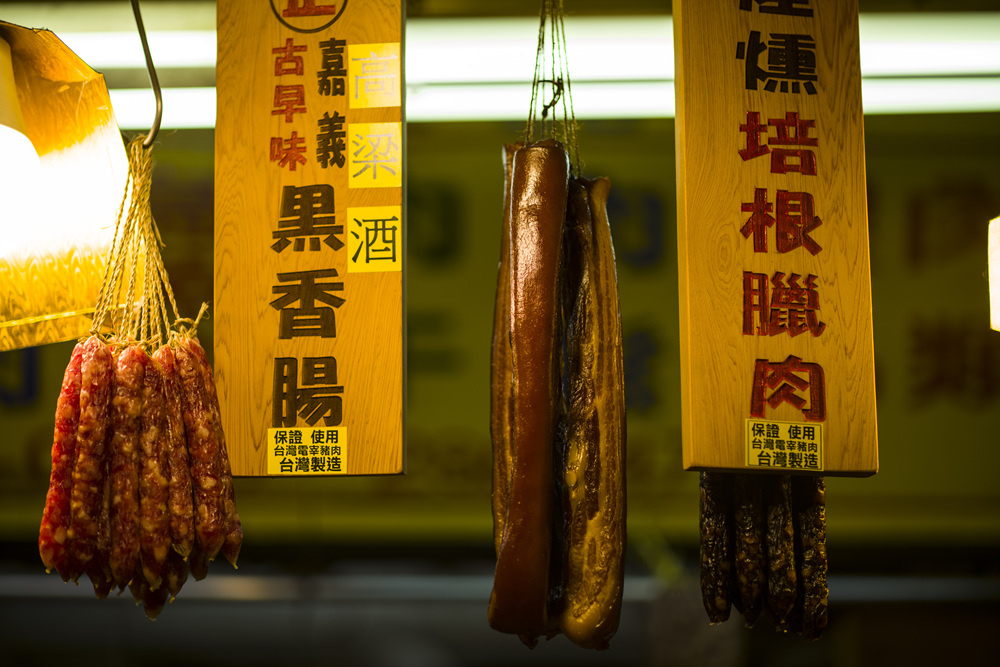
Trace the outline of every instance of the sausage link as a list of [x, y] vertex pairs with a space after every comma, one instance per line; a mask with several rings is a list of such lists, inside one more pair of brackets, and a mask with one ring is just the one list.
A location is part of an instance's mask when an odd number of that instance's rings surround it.
[[135, 573], [139, 557], [140, 545], [139, 498], [139, 459], [143, 380], [148, 359], [146, 352], [139, 345], [130, 345], [119, 353], [115, 371], [115, 390], [112, 402], [112, 429], [110, 445], [111, 507], [111, 549], [109, 561], [113, 578], [119, 587], [126, 586]]
[[164, 586], [168, 593], [171, 600], [175, 599], [187, 579], [189, 572], [189, 568], [188, 561], [175, 550], [171, 550], [168, 555], [163, 574]]
[[169, 474], [168, 487], [169, 524], [172, 548], [183, 558], [187, 558], [191, 552], [194, 542], [194, 517], [190, 460], [185, 431], [181, 393], [181, 384], [173, 350], [168, 346], [164, 345], [154, 353], [153, 358], [161, 365], [166, 403], [167, 431], [167, 459]]
[[236, 505], [231, 465], [221, 419], [221, 412], [213, 372], [205, 351], [196, 338], [190, 338], [184, 343], [199, 362], [201, 368], [206, 397], [216, 437], [219, 444], [219, 461], [223, 492], [226, 527], [225, 539], [221, 548], [222, 554], [235, 569], [243, 537], [242, 527]]
[[763, 604], [763, 593], [766, 582], [764, 539], [764, 508], [762, 494], [762, 480], [760, 476], [737, 473], [734, 477], [734, 561], [736, 572], [736, 590], [734, 594], [734, 604], [739, 600], [738, 608], [743, 614], [745, 623], [751, 627], [759, 615]]
[[512, 475], [503, 535], [498, 553], [488, 616], [490, 625], [496, 630], [517, 634], [530, 646], [550, 629], [547, 609], [551, 543], [553, 480], [553, 452], [556, 424], [555, 416], [559, 393], [558, 362], [560, 342], [558, 278], [560, 274], [562, 233], [565, 219], [569, 170], [568, 156], [559, 142], [549, 139], [518, 149], [514, 157], [511, 189], [510, 314], [514, 424], [512, 438]]
[[191, 473], [194, 503], [194, 515], [196, 544], [209, 561], [213, 560], [221, 548], [226, 536], [225, 506], [220, 461], [220, 446], [212, 419], [204, 384], [200, 363], [185, 345], [179, 345], [174, 351], [182, 386], [183, 415], [188, 448], [191, 461]]
[[65, 582], [73, 576], [68, 563], [67, 542], [70, 525], [70, 499], [72, 488], [72, 478], [80, 416], [81, 370], [84, 346], [81, 341], [75, 347], [65, 371], [56, 408], [53, 441], [51, 452], [52, 465], [48, 490], [39, 533], [39, 554], [47, 571], [56, 570]]
[[716, 624], [727, 620], [730, 614], [733, 570], [732, 525], [732, 474], [701, 472], [699, 477], [700, 487], [700, 575], [703, 603], [711, 623]]
[[612, 243], [605, 205], [611, 184], [606, 178], [592, 180], [574, 178], [570, 183], [566, 227], [564, 298], [567, 313], [566, 336], [566, 401], [565, 436], [557, 463], [557, 483], [561, 490], [565, 531], [560, 541], [562, 550], [562, 601], [558, 624], [561, 631], [573, 642], [586, 648], [606, 648], [619, 626], [623, 588], [626, 533], [625, 500], [625, 451], [626, 431], [621, 322]]
[[105, 460], [102, 474], [103, 480], [101, 498], [101, 505], [98, 522], [99, 529], [94, 557], [89, 561], [86, 570], [86, 574], [91, 581], [97, 598], [106, 599], [115, 585], [110, 566], [111, 536], [111, 480], [108, 471], [108, 461]]
[[141, 435], [140, 440], [141, 449], [139, 487], [140, 509], [140, 562], [143, 575], [150, 588], [155, 590], [161, 586], [163, 570], [171, 543], [168, 506], [169, 484], [168, 479], [167, 442], [169, 435], [162, 370], [154, 358], [147, 364], [142, 389]]
[[114, 384], [114, 359], [108, 346], [95, 335], [85, 340], [81, 367], [80, 418], [77, 432], [76, 461], [73, 468], [70, 510], [69, 557], [75, 563], [71, 578], [75, 581], [93, 558], [96, 552], [105, 473], [106, 439], [110, 417], [110, 407]]
[[827, 575], [828, 567], [826, 546], [825, 481], [822, 476], [797, 476], [792, 479], [793, 504], [795, 516], [795, 526], [799, 563], [801, 610], [801, 633], [809, 639], [817, 639], [828, 623], [828, 592]]
[[791, 480], [789, 475], [776, 475], [767, 477], [765, 491], [767, 507], [767, 524], [766, 533], [768, 570], [767, 574], [768, 586], [766, 610], [771, 621], [778, 629], [787, 630], [795, 606], [797, 595], [797, 581], [795, 563], [795, 542], [791, 492]]

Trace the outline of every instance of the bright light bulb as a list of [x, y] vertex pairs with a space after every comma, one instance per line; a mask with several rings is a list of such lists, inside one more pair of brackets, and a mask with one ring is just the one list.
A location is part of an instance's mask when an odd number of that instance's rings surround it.
[[11, 256], [22, 244], [21, 231], [31, 226], [31, 209], [40, 205], [37, 196], [41, 174], [40, 159], [30, 140], [24, 133], [26, 129], [17, 94], [10, 48], [6, 41], [0, 39], [0, 257]]

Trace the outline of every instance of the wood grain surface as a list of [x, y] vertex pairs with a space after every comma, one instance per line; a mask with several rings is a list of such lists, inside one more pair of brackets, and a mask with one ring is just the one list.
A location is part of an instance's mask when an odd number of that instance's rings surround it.
[[[868, 475], [877, 471], [878, 464], [864, 146], [857, 9], [856, 0], [813, 1], [796, 7], [812, 9], [813, 17], [764, 14], [755, 2], [747, 12], [729, 0], [677, 0], [674, 5], [676, 75], [678, 234], [684, 467], [688, 469], [744, 469], [746, 432], [756, 360], [780, 363], [791, 355], [821, 366], [825, 376], [826, 416], [822, 423], [825, 446], [823, 472], [829, 475]], [[744, 271], [773, 276], [777, 272], [816, 276], [820, 321], [827, 325], [820, 335], [748, 335], [743, 333]], [[738, 43], [748, 44], [753, 30], [766, 42], [778, 35], [810, 35], [815, 41], [816, 94], [767, 92], [761, 80], [757, 90], [748, 90], [745, 81], [746, 60], [737, 58]], [[777, 216], [777, 191], [810, 193], [822, 224], [807, 234], [823, 248], [815, 254], [800, 246], [782, 254], [776, 251], [776, 225], [767, 229], [768, 252], [754, 252], [753, 238], [744, 238], [741, 229], [753, 213], [742, 210], [763, 187], [773, 216]], [[766, 128], [762, 143], [770, 148], [809, 149], [816, 155], [816, 174], [772, 173], [769, 155], [743, 160], [739, 151], [748, 147], [748, 134], [739, 128], [748, 122], [748, 112], [757, 112], [763, 124], [792, 112], [815, 123], [805, 136], [818, 139], [815, 146], [775, 145], [776, 128]], [[785, 402], [766, 409], [764, 419], [810, 424], [800, 410]], [[762, 54], [758, 63], [766, 69], [769, 53]]]
[[[403, 256], [403, 187], [348, 188], [348, 166], [322, 168], [316, 157], [318, 121], [326, 113], [346, 116], [345, 132], [355, 123], [403, 123], [402, 107], [348, 109], [348, 96], [324, 96], [319, 93], [318, 71], [322, 66], [321, 43], [335, 38], [349, 45], [402, 42], [402, 11], [399, 0], [323, 3], [343, 10], [332, 25], [317, 32], [295, 32], [278, 20], [271, 4], [279, 11], [290, 3], [219, 0], [218, 35], [215, 207], [215, 373], [234, 476], [266, 476], [265, 448], [268, 429], [273, 427], [274, 359], [292, 357], [299, 361], [300, 387], [303, 358], [335, 357], [338, 385], [343, 387], [343, 420], [338, 426], [346, 431], [346, 475], [402, 473], [404, 466], [403, 439], [403, 310], [405, 263], [402, 270], [358, 273], [349, 270], [348, 237], [351, 232], [348, 207], [399, 206], [398, 250]], [[279, 338], [279, 311], [272, 307], [279, 273], [332, 269], [338, 273], [319, 282], [344, 282], [344, 291], [330, 293], [345, 300], [335, 311], [336, 336]], [[337, 236], [345, 245], [336, 250], [321, 242], [319, 251], [272, 250], [284, 186], [332, 185], [335, 204], [335, 224], [344, 226]], [[305, 162], [292, 170], [271, 160], [269, 153], [272, 137], [288, 138], [293, 130], [306, 141]], [[277, 85], [303, 84], [306, 111], [289, 120], [273, 113]], [[290, 39], [303, 50], [304, 75], [276, 75], [276, 50]], [[300, 414], [296, 427], [310, 427]], [[352, 136], [346, 136], [347, 154], [352, 150]], [[400, 149], [405, 160], [405, 128]], [[402, 87], [401, 65], [396, 84]]]

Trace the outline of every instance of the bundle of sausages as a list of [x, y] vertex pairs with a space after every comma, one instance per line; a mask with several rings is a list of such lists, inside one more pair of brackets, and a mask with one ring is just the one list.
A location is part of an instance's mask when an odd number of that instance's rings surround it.
[[195, 337], [179, 337], [150, 354], [139, 344], [108, 344], [94, 335], [76, 345], [67, 367], [56, 409], [51, 476], [39, 536], [39, 552], [47, 571], [56, 570], [65, 581], [77, 581], [83, 573], [92, 580], [97, 598], [105, 598], [116, 586], [121, 593], [127, 586], [152, 620], [179, 591], [190, 573], [197, 580], [206, 577], [209, 563], [221, 552], [235, 567], [242, 540], [242, 529], [235, 503], [231, 472], [212, 371], [204, 350]]
[[701, 584], [704, 605], [711, 623], [727, 621], [732, 606], [742, 613], [748, 626], [753, 624], [762, 611], [777, 629], [784, 632], [796, 632], [810, 639], [818, 638], [827, 624], [828, 597], [826, 543], [825, 480], [818, 476], [756, 475], [702, 472], [700, 478]]
[[621, 329], [614, 258], [606, 207], [610, 184], [606, 177], [593, 180], [570, 176], [569, 158], [559, 141], [548, 139], [527, 145], [512, 144], [505, 147], [505, 190], [501, 258], [499, 267], [491, 362], [491, 435], [493, 443], [493, 497], [494, 539], [497, 559], [488, 617], [493, 629], [518, 635], [529, 647], [560, 632], [582, 647], [606, 648], [617, 629], [621, 610], [626, 532], [625, 501], [625, 412]]

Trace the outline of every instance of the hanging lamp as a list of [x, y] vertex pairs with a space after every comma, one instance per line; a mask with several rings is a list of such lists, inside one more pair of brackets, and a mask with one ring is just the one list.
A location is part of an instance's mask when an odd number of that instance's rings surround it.
[[0, 152], [0, 351], [74, 339], [88, 332], [119, 207], [126, 190], [128, 161], [103, 76], [84, 63], [52, 31], [31, 29], [0, 21], [0, 135], [6, 142]]

